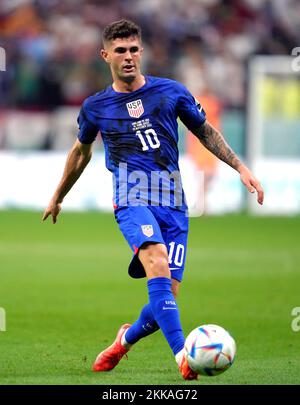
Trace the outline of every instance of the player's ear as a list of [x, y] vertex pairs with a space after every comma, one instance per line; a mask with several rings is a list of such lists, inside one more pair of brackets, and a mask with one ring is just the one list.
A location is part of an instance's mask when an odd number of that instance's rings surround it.
[[108, 53], [105, 49], [101, 49], [100, 54], [100, 55], [105, 61], [106, 62], [108, 63]]

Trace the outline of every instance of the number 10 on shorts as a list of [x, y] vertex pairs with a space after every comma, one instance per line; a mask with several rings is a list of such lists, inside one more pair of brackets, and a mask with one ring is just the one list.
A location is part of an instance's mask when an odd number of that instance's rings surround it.
[[184, 259], [184, 252], [185, 250], [184, 245], [180, 244], [175, 245], [177, 244], [174, 242], [170, 242], [169, 245], [169, 254], [168, 256], [170, 265], [174, 265], [180, 267], [182, 266]]

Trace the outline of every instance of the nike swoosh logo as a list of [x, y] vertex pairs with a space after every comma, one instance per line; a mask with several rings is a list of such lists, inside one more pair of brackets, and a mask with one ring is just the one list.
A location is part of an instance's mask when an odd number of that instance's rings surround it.
[[177, 270], [181, 269], [177, 267], [175, 268], [169, 268], [170, 272], [172, 270]]

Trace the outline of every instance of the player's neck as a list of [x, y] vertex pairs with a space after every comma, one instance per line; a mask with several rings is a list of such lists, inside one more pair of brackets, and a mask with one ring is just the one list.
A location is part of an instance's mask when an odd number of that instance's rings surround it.
[[117, 92], [122, 92], [127, 93], [135, 91], [142, 87], [145, 84], [146, 80], [144, 76], [140, 74], [131, 82], [125, 82], [120, 79], [116, 78], [115, 77], [112, 85], [113, 89]]

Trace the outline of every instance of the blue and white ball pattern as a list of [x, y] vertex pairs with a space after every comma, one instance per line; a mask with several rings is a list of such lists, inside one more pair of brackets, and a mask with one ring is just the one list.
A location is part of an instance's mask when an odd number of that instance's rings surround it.
[[222, 373], [228, 369], [233, 364], [236, 353], [236, 343], [230, 334], [223, 328], [217, 325], [211, 324], [200, 326], [191, 331], [185, 341], [185, 351], [188, 363], [192, 370], [201, 375], [210, 376], [214, 376]]

